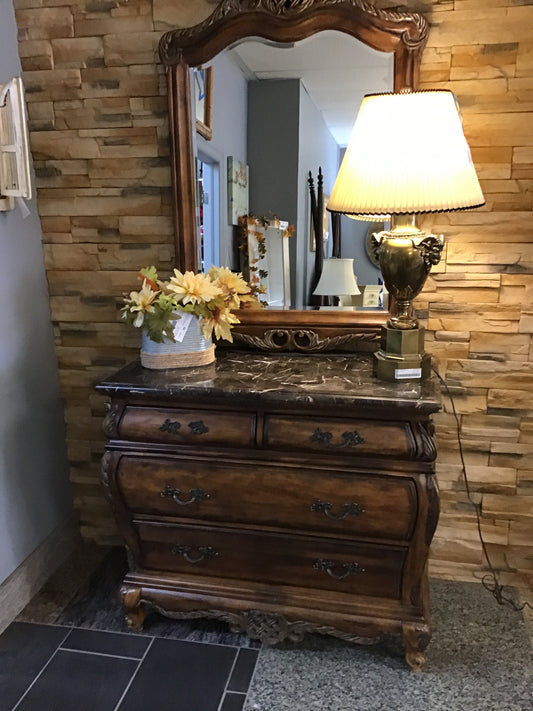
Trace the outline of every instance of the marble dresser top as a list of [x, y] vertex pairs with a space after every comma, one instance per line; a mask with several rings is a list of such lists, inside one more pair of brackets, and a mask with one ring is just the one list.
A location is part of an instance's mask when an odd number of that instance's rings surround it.
[[166, 400], [179, 399], [228, 402], [232, 399], [281, 406], [285, 403], [330, 406], [384, 407], [393, 409], [413, 406], [423, 414], [440, 410], [440, 393], [436, 375], [424, 381], [390, 383], [376, 379], [372, 373], [372, 354], [353, 354], [337, 355], [267, 354], [218, 349], [215, 363], [195, 368], [152, 370], [143, 368], [138, 361], [134, 361], [96, 386], [98, 391], [113, 397]]

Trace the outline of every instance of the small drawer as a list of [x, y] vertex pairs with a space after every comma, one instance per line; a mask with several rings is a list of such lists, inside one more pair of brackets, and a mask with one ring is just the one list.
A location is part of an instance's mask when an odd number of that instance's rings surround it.
[[170, 408], [155, 408], [126, 406], [118, 427], [118, 434], [120, 438], [127, 440], [194, 445], [250, 446], [255, 441], [255, 415], [250, 413], [226, 412], [216, 412], [205, 410]]
[[415, 483], [407, 476], [369, 475], [328, 470], [298, 469], [252, 462], [230, 462], [163, 456], [146, 456], [122, 455], [118, 465], [117, 478], [119, 487], [128, 509], [136, 514], [169, 516], [232, 523], [247, 523], [265, 526], [312, 531], [323, 531], [330, 534], [398, 540], [409, 540], [417, 515], [417, 497]]
[[145, 569], [203, 576], [254, 581], [271, 584], [304, 586], [383, 598], [399, 599], [401, 592], [401, 580], [407, 549], [397, 546], [358, 545], [336, 540], [325, 541], [317, 537], [292, 536], [217, 528], [180, 526], [143, 522], [135, 522], [140, 542], [141, 557], [139, 564]]
[[264, 446], [274, 449], [297, 450], [309, 450], [331, 454], [337, 453], [349, 456], [380, 456], [412, 459], [417, 451], [409, 422], [392, 423], [376, 420], [325, 418], [312, 418], [286, 417], [275, 415], [266, 415], [264, 426]]

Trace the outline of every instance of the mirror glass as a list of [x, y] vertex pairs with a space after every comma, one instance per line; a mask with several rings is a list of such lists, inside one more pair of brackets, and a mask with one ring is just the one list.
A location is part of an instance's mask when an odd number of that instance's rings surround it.
[[[312, 200], [308, 179], [311, 174], [317, 200], [319, 167], [323, 175], [323, 203], [327, 202], [362, 99], [365, 94], [393, 90], [393, 54], [376, 51], [346, 34], [327, 30], [296, 43], [279, 44], [258, 39], [249, 39], [224, 51], [205, 66], [213, 66], [212, 137], [209, 141], [196, 133], [196, 165], [199, 226], [198, 242], [199, 262], [206, 271], [213, 263], [237, 270], [252, 268], [252, 274], [265, 285], [267, 292], [264, 298], [272, 309], [297, 309], [318, 308], [316, 297], [312, 296], [317, 246], [322, 248], [326, 260], [333, 255], [333, 227], [330, 214], [324, 210], [322, 244], [317, 244], [312, 226]], [[353, 260], [353, 270], [361, 293], [328, 299], [330, 306], [368, 310], [386, 306], [380, 284], [380, 274], [367, 247], [367, 233], [376, 226], [340, 216], [340, 227], [334, 226], [341, 245], [334, 256]], [[238, 217], [245, 214], [254, 218], [239, 226]], [[263, 223], [263, 217], [270, 222], [268, 230]]]

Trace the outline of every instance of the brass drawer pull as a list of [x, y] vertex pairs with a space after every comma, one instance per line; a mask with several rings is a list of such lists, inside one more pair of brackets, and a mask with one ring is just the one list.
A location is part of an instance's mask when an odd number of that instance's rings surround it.
[[[181, 427], [180, 421], [171, 421], [168, 417], [158, 429], [163, 432], [167, 432], [171, 434], [176, 434]], [[188, 424], [192, 434], [199, 435], [209, 432], [209, 428], [204, 422], [200, 420], [201, 421], [195, 421]]]
[[359, 435], [357, 431], [348, 431], [341, 434], [343, 442], [339, 444], [333, 444], [331, 441], [333, 436], [331, 432], [327, 431], [323, 431], [319, 428], [316, 428], [314, 432], [310, 437], [310, 441], [319, 443], [329, 447], [344, 448], [358, 445], [364, 443], [365, 440]]
[[[200, 546], [195, 548], [191, 546], [178, 544], [173, 547], [171, 551], [173, 555], [181, 555], [188, 563], [195, 564], [205, 560], [209, 560], [219, 555], [219, 552], [210, 546]], [[190, 552], [197, 551], [197, 555], [193, 558]]]
[[211, 495], [198, 488], [190, 489], [188, 494], [189, 498], [185, 499], [179, 498], [183, 492], [176, 488], [168, 485], [160, 492], [160, 496], [164, 498], [171, 498], [176, 503], [180, 505], [189, 505], [197, 501], [202, 501], [210, 498]]
[[177, 421], [171, 421], [168, 417], [164, 422], [158, 429], [162, 432], [167, 432], [171, 434], [176, 434], [182, 425]]
[[209, 432], [209, 427], [205, 425], [203, 421], [197, 421], [193, 422], [190, 422], [188, 425], [190, 429], [192, 434], [199, 435]]
[[[356, 575], [365, 572], [365, 569], [355, 562], [345, 563], [336, 563], [335, 561], [322, 559], [317, 559], [313, 566], [314, 569], [320, 571], [325, 572], [332, 578], [338, 580], [344, 580], [352, 574]], [[333, 572], [335, 568], [344, 570], [344, 572], [340, 573]]]
[[335, 520], [343, 520], [350, 516], [358, 516], [364, 513], [364, 509], [358, 504], [354, 502], [350, 503], [345, 503], [341, 508], [342, 513], [338, 515], [333, 514], [331, 511], [333, 507], [331, 503], [319, 500], [315, 500], [311, 506], [312, 511], [325, 514], [329, 518]]

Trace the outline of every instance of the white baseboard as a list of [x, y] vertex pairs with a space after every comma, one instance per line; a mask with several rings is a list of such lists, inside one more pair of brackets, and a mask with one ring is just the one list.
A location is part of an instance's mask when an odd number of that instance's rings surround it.
[[80, 542], [79, 522], [76, 515], [72, 514], [67, 521], [55, 529], [23, 562], [0, 586], [0, 634], [12, 622], [60, 565], [71, 555]]

